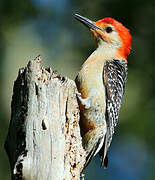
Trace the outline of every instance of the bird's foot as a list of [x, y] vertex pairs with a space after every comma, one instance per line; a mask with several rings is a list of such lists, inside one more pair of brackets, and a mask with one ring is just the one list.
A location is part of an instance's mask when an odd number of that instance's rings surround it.
[[89, 109], [91, 105], [91, 100], [92, 99], [88, 98], [83, 99], [81, 95], [81, 93], [77, 92], [76, 94], [78, 99], [84, 107], [85, 109]]

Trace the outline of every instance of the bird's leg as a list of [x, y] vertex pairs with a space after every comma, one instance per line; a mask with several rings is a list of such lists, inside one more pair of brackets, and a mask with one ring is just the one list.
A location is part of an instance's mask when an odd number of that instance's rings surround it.
[[84, 107], [85, 109], [89, 109], [91, 106], [91, 100], [92, 99], [88, 98], [83, 99], [81, 95], [82, 94], [77, 91], [76, 93], [77, 97], [80, 102]]

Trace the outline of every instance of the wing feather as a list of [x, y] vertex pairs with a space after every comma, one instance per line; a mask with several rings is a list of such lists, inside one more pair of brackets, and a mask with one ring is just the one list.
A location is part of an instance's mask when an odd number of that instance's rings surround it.
[[108, 149], [111, 143], [113, 134], [114, 134], [114, 129], [117, 124], [118, 120], [119, 113], [122, 102], [122, 100], [125, 90], [125, 85], [127, 77], [127, 62], [126, 64], [124, 60], [109, 60], [111, 61], [106, 61], [103, 72], [103, 80], [106, 91], [106, 117], [107, 127], [107, 131], [104, 144], [99, 153], [100, 156], [102, 161], [101, 164], [102, 165], [106, 164], [105, 163], [104, 161], [106, 157]]

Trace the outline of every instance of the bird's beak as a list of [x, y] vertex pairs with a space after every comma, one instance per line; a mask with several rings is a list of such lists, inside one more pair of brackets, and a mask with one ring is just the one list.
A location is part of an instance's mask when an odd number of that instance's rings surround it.
[[85, 25], [91, 30], [101, 30], [102, 32], [102, 29], [95, 24], [96, 23], [92, 21], [87, 18], [80, 15], [79, 14], [75, 14], [74, 17], [78, 20]]

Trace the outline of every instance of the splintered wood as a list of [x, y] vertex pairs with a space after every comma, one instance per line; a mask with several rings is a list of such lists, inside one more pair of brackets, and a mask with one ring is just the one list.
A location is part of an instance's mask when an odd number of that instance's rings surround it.
[[79, 180], [81, 171], [82, 171], [85, 160], [85, 152], [82, 146], [82, 139], [80, 134], [79, 121], [79, 110], [76, 95], [76, 87], [75, 82], [65, 77], [62, 77], [56, 73], [50, 68], [43, 68], [40, 66], [41, 58], [39, 55], [37, 58], [29, 62], [26, 68], [20, 69], [18, 76], [14, 84], [14, 87], [12, 101], [12, 109], [11, 118], [8, 135], [5, 143], [5, 147], [10, 161], [11, 169], [12, 179], [39, 180]]

